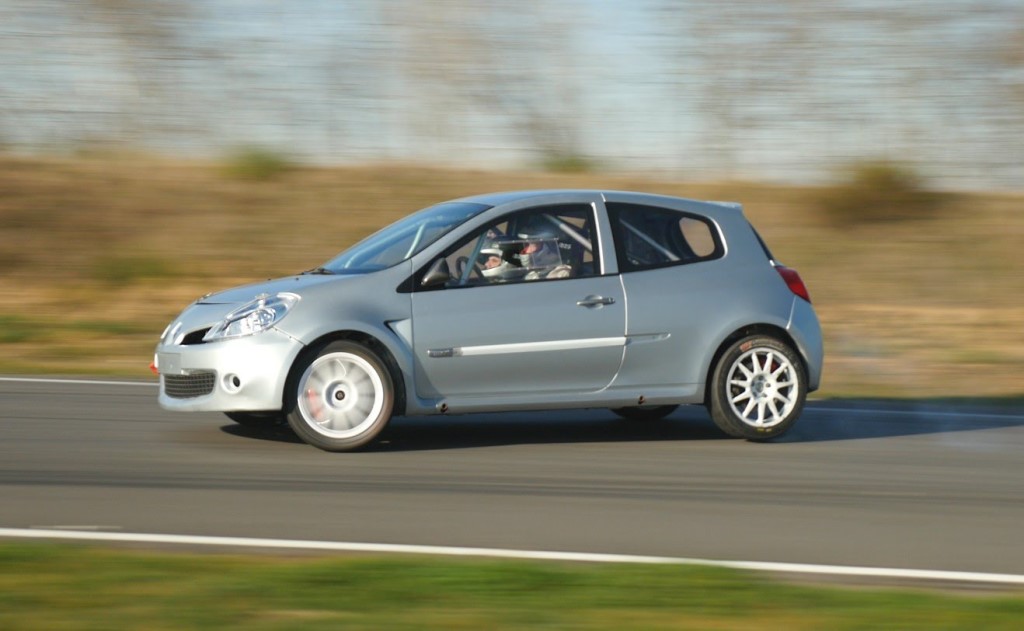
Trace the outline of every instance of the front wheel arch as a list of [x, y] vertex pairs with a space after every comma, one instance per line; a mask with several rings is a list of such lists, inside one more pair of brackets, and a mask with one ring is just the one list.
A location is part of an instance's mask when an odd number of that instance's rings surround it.
[[407, 394], [404, 374], [389, 347], [373, 335], [358, 330], [340, 330], [323, 335], [313, 341], [297, 356], [290, 369], [288, 377], [288, 383], [297, 378], [296, 369], [307, 361], [310, 354], [315, 354], [327, 345], [336, 341], [350, 341], [365, 346], [377, 354], [384, 363], [390, 375], [394, 388], [394, 403], [393, 416], [404, 416], [406, 409]]
[[383, 358], [370, 346], [344, 339], [331, 341], [311, 347], [297, 359], [290, 373], [285, 392], [284, 413], [293, 431], [305, 442], [326, 451], [349, 451], [358, 449], [372, 442], [394, 416], [395, 384]]

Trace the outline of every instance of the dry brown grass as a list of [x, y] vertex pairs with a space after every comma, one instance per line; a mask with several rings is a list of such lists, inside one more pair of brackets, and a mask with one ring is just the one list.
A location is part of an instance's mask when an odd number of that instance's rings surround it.
[[1024, 267], [1019, 250], [1024, 241], [1024, 195], [948, 195], [938, 216], [925, 220], [835, 228], [814, 206], [820, 190], [739, 183], [692, 184], [621, 175], [516, 173], [443, 170], [404, 165], [379, 165], [329, 169], [297, 168], [261, 183], [230, 178], [220, 166], [151, 159], [40, 160], [0, 157], [0, 252], [0, 372], [88, 373], [144, 376], [154, 342], [165, 324], [189, 301], [208, 291], [316, 266], [355, 241], [404, 214], [440, 200], [500, 189], [593, 187], [648, 191], [706, 199], [743, 201], [748, 215], [780, 259], [799, 270], [808, 284], [826, 332], [827, 358], [823, 395], [877, 395], [906, 397], [1019, 395], [1024, 356]]

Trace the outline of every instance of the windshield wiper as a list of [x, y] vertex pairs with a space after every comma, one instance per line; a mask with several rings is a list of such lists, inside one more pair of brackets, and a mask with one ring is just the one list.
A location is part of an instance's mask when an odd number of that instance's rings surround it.
[[310, 275], [332, 275], [336, 273], [324, 267], [319, 267], [308, 270], [302, 272], [303, 275], [309, 274]]

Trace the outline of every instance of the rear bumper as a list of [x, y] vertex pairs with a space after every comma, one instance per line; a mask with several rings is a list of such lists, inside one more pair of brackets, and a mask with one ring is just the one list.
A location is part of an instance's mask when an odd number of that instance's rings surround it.
[[155, 363], [160, 374], [160, 390], [158, 400], [160, 407], [174, 411], [257, 411], [278, 410], [282, 408], [284, 388], [290, 368], [303, 347], [301, 343], [274, 329], [255, 335], [188, 346], [168, 344], [157, 347]]
[[803, 356], [807, 365], [808, 391], [812, 392], [819, 389], [822, 375], [824, 351], [822, 332], [819, 321], [811, 304], [799, 298], [795, 298], [789, 323], [787, 329], [797, 345], [799, 351]]

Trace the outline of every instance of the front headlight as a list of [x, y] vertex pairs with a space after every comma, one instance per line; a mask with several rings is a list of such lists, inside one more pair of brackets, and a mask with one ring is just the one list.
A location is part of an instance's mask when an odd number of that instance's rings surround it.
[[288, 293], [280, 293], [275, 296], [261, 295], [251, 302], [227, 314], [223, 320], [209, 330], [203, 337], [203, 341], [208, 341], [250, 335], [262, 332], [279, 322], [299, 300], [299, 295]]

